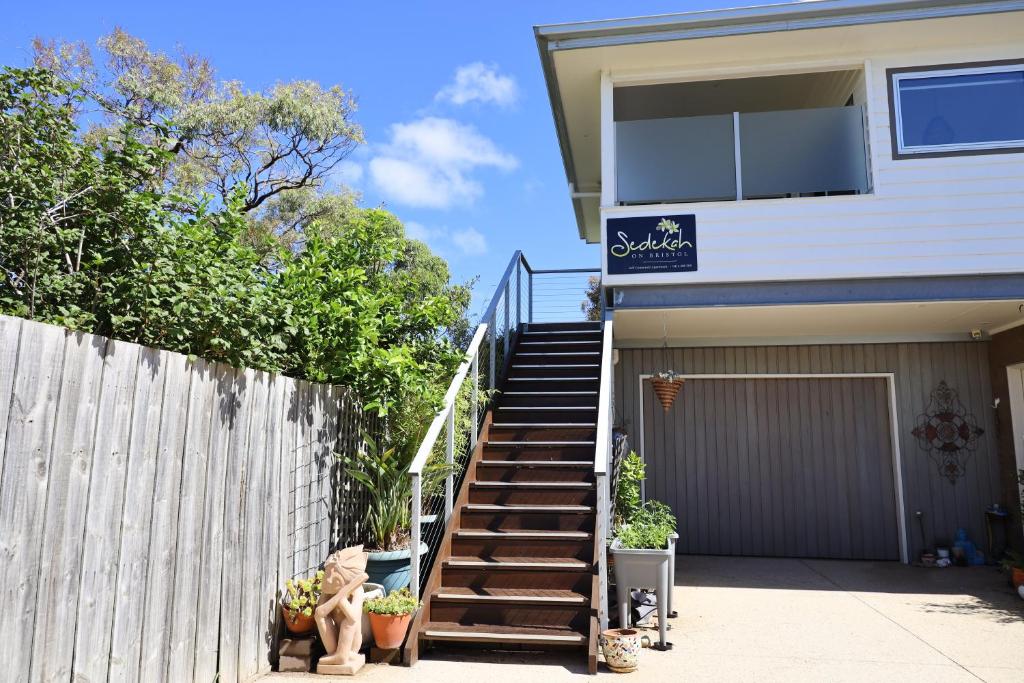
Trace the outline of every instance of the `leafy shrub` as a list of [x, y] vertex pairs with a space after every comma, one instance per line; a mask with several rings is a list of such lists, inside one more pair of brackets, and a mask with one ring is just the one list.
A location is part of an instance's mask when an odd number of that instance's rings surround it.
[[411, 437], [390, 415], [398, 408], [412, 412], [404, 424], [418, 425], [431, 417], [461, 356], [457, 348], [466, 341], [469, 287], [450, 284], [448, 266], [419, 241], [407, 239], [401, 221], [384, 209], [354, 207], [317, 218], [301, 246], [288, 250], [255, 226], [245, 183], [226, 189], [217, 200], [201, 194], [183, 196], [166, 181], [175, 164], [173, 122], [139, 131], [130, 124], [101, 128], [102, 135], [83, 135], [74, 120], [79, 87], [46, 69], [0, 68], [0, 238], [0, 312], [242, 367], [353, 387], [367, 408], [388, 417], [389, 443], [402, 443]]
[[412, 596], [408, 588], [392, 591], [388, 596], [367, 600], [364, 604], [364, 610], [368, 613], [396, 616], [411, 614], [420, 607], [422, 603]]
[[652, 500], [643, 505], [632, 517], [630, 523], [619, 528], [617, 536], [623, 549], [664, 549], [667, 545], [669, 537], [675, 532], [677, 520], [668, 506], [661, 502]]
[[645, 464], [635, 451], [631, 451], [621, 462], [618, 476], [615, 500], [615, 511], [619, 524], [627, 524], [642, 507], [641, 496], [641, 484], [645, 477]]
[[[399, 446], [381, 448], [373, 438], [364, 434], [367, 448], [342, 458], [347, 473], [361, 484], [368, 493], [369, 499], [365, 520], [368, 544], [373, 548], [387, 551], [408, 547], [411, 524], [412, 486], [410, 470], [420, 442], [420, 438], [414, 438]], [[447, 476], [451, 468], [444, 459], [430, 458], [425, 466], [422, 475], [423, 488], [428, 491]]]

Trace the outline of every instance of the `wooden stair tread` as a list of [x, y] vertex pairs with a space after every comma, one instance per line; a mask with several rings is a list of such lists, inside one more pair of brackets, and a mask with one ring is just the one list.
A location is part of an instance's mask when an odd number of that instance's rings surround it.
[[532, 369], [543, 368], [599, 368], [600, 364], [596, 363], [574, 364], [520, 364], [512, 363], [512, 369], [519, 369], [528, 368]]
[[588, 596], [569, 590], [513, 588], [479, 588], [457, 587], [442, 587], [431, 596], [432, 600], [494, 604], [572, 605], [584, 606], [590, 601]]
[[509, 557], [503, 556], [482, 558], [471, 556], [454, 556], [444, 561], [446, 567], [464, 569], [479, 569], [520, 570], [539, 569], [547, 571], [589, 571], [592, 567], [591, 563], [573, 558], [525, 557]]
[[498, 411], [592, 411], [597, 410], [597, 406], [588, 405], [586, 406], [499, 406]]
[[555, 396], [578, 395], [597, 395], [598, 391], [508, 391], [502, 392], [502, 396]]
[[490, 467], [530, 467], [553, 468], [588, 468], [593, 467], [594, 463], [588, 460], [580, 461], [536, 460], [485, 460], [478, 463], [479, 466]]
[[536, 504], [513, 504], [509, 505], [469, 503], [462, 507], [467, 512], [486, 512], [519, 514], [524, 513], [540, 513], [585, 514], [594, 513], [596, 509], [592, 506], [582, 505]]
[[597, 335], [601, 334], [601, 329], [589, 328], [588, 329], [578, 330], [527, 330], [523, 335], [540, 335], [563, 334], [584, 334]]
[[601, 351], [576, 351], [554, 352], [541, 352], [517, 352], [514, 357], [516, 358], [525, 357], [549, 357], [570, 356], [593, 355], [600, 355]]
[[546, 540], [586, 540], [592, 538], [591, 532], [571, 531], [514, 530], [510, 531], [495, 531], [479, 529], [460, 529], [453, 532], [454, 537], [465, 538], [498, 539], [523, 539]]
[[560, 645], [586, 645], [587, 635], [568, 626], [532, 627], [496, 625], [467, 625], [450, 622], [431, 622], [424, 625], [421, 634], [425, 639], [462, 642], [495, 643], [507, 643], [541, 645], [547, 644]]
[[594, 340], [576, 340], [554, 341], [524, 341], [520, 344], [523, 346], [541, 346], [564, 345], [578, 345], [601, 346], [601, 340], [596, 339]]
[[550, 428], [585, 428], [596, 427], [596, 422], [581, 422], [559, 423], [537, 422], [539, 423], [506, 423], [492, 423], [491, 428], [496, 429], [525, 428], [537, 429]]
[[[580, 381], [598, 381], [600, 377], [591, 377], [512, 377], [507, 379], [508, 382], [527, 381], [537, 382], [538, 381], [563, 382]], [[529, 367], [542, 367], [540, 366], [526, 366]]]
[[530, 447], [545, 446], [591, 446], [595, 445], [595, 441], [591, 440], [575, 441], [555, 440], [551, 441], [511, 441], [487, 440], [484, 445], [491, 445], [499, 447], [516, 446], [526, 446]]
[[594, 488], [594, 482], [512, 482], [490, 481], [478, 481], [471, 483], [471, 487], [484, 488], [529, 488], [552, 489], [590, 489]]

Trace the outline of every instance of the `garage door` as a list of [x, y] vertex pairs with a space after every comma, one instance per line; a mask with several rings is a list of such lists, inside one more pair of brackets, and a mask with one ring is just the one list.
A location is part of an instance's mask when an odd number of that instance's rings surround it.
[[884, 378], [689, 379], [666, 416], [647, 382], [644, 392], [644, 455], [648, 465], [647, 496], [668, 502], [680, 518], [680, 553], [759, 556], [899, 560], [898, 527], [887, 384]]

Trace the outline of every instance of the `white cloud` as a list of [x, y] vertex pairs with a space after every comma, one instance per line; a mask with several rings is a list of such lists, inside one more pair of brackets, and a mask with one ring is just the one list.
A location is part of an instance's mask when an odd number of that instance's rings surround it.
[[420, 223], [413, 221], [406, 221], [404, 224], [406, 237], [424, 242], [429, 242], [443, 236], [443, 231], [428, 228]]
[[488, 138], [469, 125], [445, 118], [426, 117], [410, 122], [391, 125], [391, 141], [380, 148], [378, 155], [369, 162], [369, 172], [374, 184], [387, 199], [410, 206], [443, 209], [459, 204], [469, 204], [484, 193], [481, 184], [471, 176], [474, 171], [481, 168], [493, 168], [508, 171], [518, 167], [518, 160], [513, 156], [503, 152]]
[[500, 74], [496, 65], [490, 65], [480, 62], [475, 62], [457, 68], [453, 81], [441, 89], [435, 96], [435, 101], [446, 101], [459, 106], [472, 102], [493, 103], [503, 107], [511, 106], [518, 100], [519, 89], [514, 77]]
[[475, 229], [471, 227], [451, 234], [451, 241], [466, 255], [480, 255], [486, 253], [487, 249], [487, 244], [484, 235]]
[[345, 159], [338, 163], [334, 168], [332, 172], [333, 177], [343, 185], [351, 186], [359, 183], [364, 176], [364, 167], [359, 163], [349, 159]]
[[464, 255], [472, 256], [481, 255], [487, 252], [488, 248], [485, 236], [473, 227], [452, 231], [444, 227], [432, 228], [415, 221], [406, 221], [405, 226], [406, 236], [429, 244], [431, 248], [442, 252], [453, 249]]

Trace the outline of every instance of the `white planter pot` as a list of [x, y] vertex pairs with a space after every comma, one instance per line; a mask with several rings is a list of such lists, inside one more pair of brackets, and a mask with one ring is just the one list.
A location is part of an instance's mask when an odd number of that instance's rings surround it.
[[673, 647], [666, 639], [667, 620], [672, 612], [672, 589], [674, 582], [675, 546], [678, 535], [672, 534], [665, 549], [623, 549], [617, 537], [608, 549], [614, 559], [615, 565], [616, 589], [620, 626], [627, 629], [630, 625], [630, 590], [645, 588], [655, 590], [658, 597], [659, 642], [654, 648], [664, 650]]

